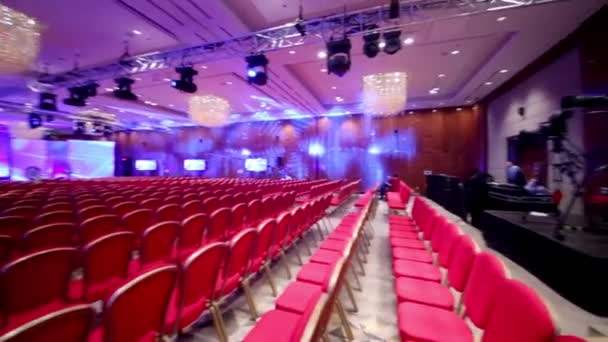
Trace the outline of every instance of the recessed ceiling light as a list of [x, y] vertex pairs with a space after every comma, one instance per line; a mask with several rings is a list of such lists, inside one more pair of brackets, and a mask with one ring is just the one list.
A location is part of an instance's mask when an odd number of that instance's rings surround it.
[[466, 103], [472, 103], [472, 100], [467, 100]]
[[433, 113], [437, 112], [437, 109], [433, 109], [432, 111]]
[[327, 55], [326, 51], [319, 51], [317, 55], [318, 58], [321, 59], [326, 58], [327, 56]]
[[110, 92], [114, 90], [113, 88], [105, 88], [105, 91]]
[[168, 82], [172, 80], [168, 78], [164, 78], [163, 81]]
[[230, 81], [226, 81], [225, 84], [227, 85], [231, 85], [234, 84]]
[[445, 104], [444, 102], [440, 102], [439, 105], [441, 106]]
[[327, 70], [326, 68], [323, 68], [319, 70], [324, 73], [328, 71]]
[[338, 88], [336, 86], [332, 86], [331, 88], [332, 90], [336, 90]]
[[430, 90], [429, 91], [430, 94], [434, 94], [433, 95], [438, 93], [440, 89], [441, 88], [435, 87], [437, 88], [434, 88]]
[[385, 41], [381, 41], [378, 46], [380, 47], [378, 48], [384, 49], [385, 45], [386, 47], [386, 43]]
[[168, 104], [169, 107], [173, 108], [175, 106], [172, 104]]
[[92, 110], [97, 111], [99, 111], [99, 108], [95, 107], [93, 108], [92, 109]]
[[414, 43], [414, 38], [410, 37], [409, 37], [405, 39], [403, 43], [406, 45], [410, 45]]
[[449, 53], [452, 55], [458, 55], [460, 52], [460, 50], [453, 50]]
[[414, 114], [414, 112], [413, 111], [409, 111], [408, 114]]
[[483, 84], [487, 85], [488, 85], [488, 86], [493, 84], [493, 82], [489, 81], [488, 81]]
[[462, 111], [462, 108], [458, 107], [460, 108], [455, 109], [458, 111]]
[[502, 17], [498, 17], [496, 20], [499, 22], [506, 20], [508, 18], [505, 16], [500, 16]]
[[345, 114], [351, 114], [351, 112], [350, 111], [346, 111]]
[[440, 74], [439, 73], [438, 78], [443, 78], [447, 76], [444, 74]]
[[503, 69], [498, 72], [502, 73], [507, 73], [508, 71], [508, 69]]
[[136, 81], [141, 81], [142, 79], [138, 77], [134, 78]]
[[295, 50], [291, 50], [290, 49], [289, 54], [294, 54], [297, 52]]
[[336, 99], [335, 100], [338, 102], [343, 102], [344, 100], [342, 97], [338, 96], [334, 98]]
[[202, 65], [201, 67], [202, 69], [206, 69], [209, 68], [205, 65]]
[[136, 35], [140, 35], [143, 33], [140, 31], [135, 29], [131, 31], [133, 32], [132, 33]]

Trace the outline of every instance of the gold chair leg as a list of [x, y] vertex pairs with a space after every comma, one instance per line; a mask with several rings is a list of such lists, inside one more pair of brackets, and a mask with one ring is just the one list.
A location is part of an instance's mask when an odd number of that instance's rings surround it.
[[355, 299], [354, 294], [350, 285], [350, 284], [347, 279], [346, 278], [344, 282], [347, 292], [348, 296], [353, 306], [353, 312], [358, 312], [358, 307]]
[[215, 327], [218, 338], [220, 342], [228, 342], [228, 340], [224, 323], [221, 313], [220, 309], [216, 303], [212, 302], [209, 306], [212, 315], [214, 327]]
[[321, 338], [321, 341], [324, 342], [330, 342], [330, 341], [326, 333], [324, 333]]
[[316, 231], [318, 235], [319, 238], [318, 241], [321, 242], [323, 241], [325, 237], [324, 238], [323, 232], [321, 226], [321, 224], [317, 223], [315, 224], [316, 228]]
[[362, 290], [362, 286], [360, 282], [359, 278], [357, 274], [352, 267], [352, 264], [350, 268], [349, 266], [349, 270], [356, 282], [357, 286], [355, 289], [356, 290], [361, 292]]
[[271, 288], [273, 297], [277, 297], [277, 292], [272, 276], [270, 268], [268, 264], [269, 263], [265, 263], [263, 267], [264, 267], [265, 271], [265, 275], [267, 279], [268, 283]]
[[297, 260], [299, 265], [302, 266], [303, 264], [303, 262], [300, 254], [299, 249], [297, 245], [295, 245], [294, 251], [296, 255]]
[[251, 292], [251, 290], [249, 286], [248, 279], [244, 279], [241, 283], [246, 299], [252, 320], [255, 321], [258, 317], [257, 309], [256, 309]]
[[363, 266], [363, 264], [358, 253], [355, 253], [355, 260], [356, 260], [358, 265], [360, 269], [360, 274], [363, 276], [365, 276], [365, 270]]
[[335, 307], [341, 322], [341, 324], [344, 330], [346, 338], [350, 341], [354, 340], [354, 335], [347, 317], [346, 313], [342, 304], [340, 300], [336, 299], [335, 303]]
[[367, 258], [364, 252], [362, 252], [362, 250], [358, 248], [356, 252], [357, 252], [357, 253], [360, 257], [363, 263], [367, 263]]
[[285, 254], [284, 251], [281, 251], [280, 254], [280, 258], [286, 272], [288, 280], [289, 279], [291, 279], [291, 274], [288, 262]]
[[311, 248], [310, 247], [304, 236], [303, 235], [302, 240], [306, 248], [306, 250], [309, 256], [313, 255], [312, 254]]

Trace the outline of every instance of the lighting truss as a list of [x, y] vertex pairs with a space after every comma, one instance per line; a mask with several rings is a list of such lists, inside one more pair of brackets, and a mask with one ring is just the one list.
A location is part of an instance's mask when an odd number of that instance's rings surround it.
[[[226, 40], [164, 51], [138, 55], [109, 64], [52, 75], [42, 75], [39, 80], [56, 88], [80, 85], [93, 80], [107, 79], [187, 64], [195, 64], [238, 57], [244, 57], [253, 53], [262, 53], [290, 47], [327, 41], [332, 37], [339, 38], [344, 34], [356, 36], [376, 31], [380, 29], [385, 30], [404, 28], [413, 24], [481, 14], [490, 11], [496, 11], [533, 6], [564, 1], [568, 0], [400, 0], [401, 17], [394, 19], [389, 19], [389, 5], [381, 6], [294, 22]], [[304, 25], [307, 35], [302, 36], [296, 27], [297, 23]]]

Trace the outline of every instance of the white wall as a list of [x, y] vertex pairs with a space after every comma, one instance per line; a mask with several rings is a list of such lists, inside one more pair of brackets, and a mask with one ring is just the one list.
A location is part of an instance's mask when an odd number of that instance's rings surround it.
[[[579, 49], [573, 49], [520, 84], [492, 101], [488, 105], [487, 118], [488, 150], [488, 172], [500, 181], [505, 181], [505, 163], [507, 159], [507, 138], [516, 135], [523, 130], [533, 131], [537, 129], [539, 123], [546, 121], [551, 115], [559, 111], [561, 97], [568, 95], [577, 95], [582, 93], [579, 53]], [[583, 144], [583, 126], [581, 114], [577, 113], [569, 122], [569, 138], [576, 147], [582, 150]], [[564, 195], [563, 204], [568, 200], [571, 189], [570, 185], [565, 185], [561, 188]], [[549, 165], [548, 185], [551, 191], [555, 189], [552, 177], [553, 171]], [[517, 111], [519, 107], [525, 107], [525, 116], [520, 116]], [[573, 211], [580, 212], [582, 206], [577, 206]], [[550, 163], [552, 154], [548, 154]]]

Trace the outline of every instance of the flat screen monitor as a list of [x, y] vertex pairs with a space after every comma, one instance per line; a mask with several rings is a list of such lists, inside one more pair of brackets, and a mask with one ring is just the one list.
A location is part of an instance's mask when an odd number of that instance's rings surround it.
[[206, 169], [206, 161], [202, 159], [185, 159], [184, 162], [184, 170], [189, 171], [202, 171]]
[[267, 159], [261, 158], [247, 158], [245, 162], [245, 169], [249, 171], [259, 172], [266, 171], [268, 166], [268, 164]]
[[157, 169], [157, 162], [154, 160], [136, 160], [135, 163], [135, 169], [139, 171], [152, 171]]

